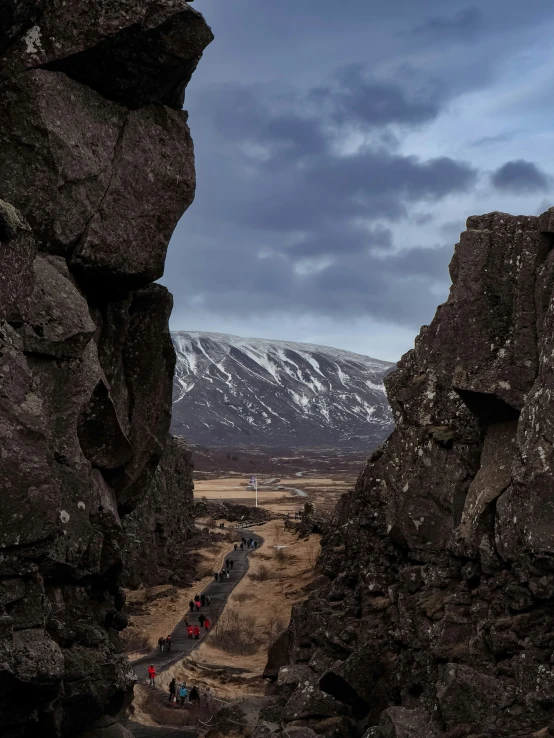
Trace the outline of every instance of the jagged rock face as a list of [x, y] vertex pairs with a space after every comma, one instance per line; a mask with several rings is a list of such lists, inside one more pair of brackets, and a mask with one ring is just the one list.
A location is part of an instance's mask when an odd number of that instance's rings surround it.
[[[413, 348], [386, 381], [397, 429], [364, 467], [354, 492], [341, 500], [324, 541], [320, 566], [328, 582], [305, 603], [295, 608], [289, 632], [289, 662], [308, 665], [317, 678], [311, 697], [322, 692], [343, 704], [342, 729], [374, 738], [427, 738], [431, 736], [525, 737], [554, 724], [554, 639], [554, 535], [553, 356], [554, 212], [538, 217], [513, 217], [498, 213], [469, 219], [450, 267], [453, 283], [447, 303], [440, 307], [432, 324], [423, 328]], [[321, 715], [303, 711], [304, 725], [320, 726]], [[290, 698], [298, 705], [298, 689]]]
[[152, 586], [169, 582], [178, 585], [190, 585], [194, 579], [196, 571], [187, 549], [199, 535], [199, 531], [195, 528], [193, 488], [193, 466], [191, 452], [183, 439], [170, 436], [152, 482], [145, 497], [133, 512], [124, 518], [125, 546], [123, 583], [127, 586], [137, 587], [141, 585]]
[[[0, 733], [7, 738], [78, 736], [91, 729], [95, 736], [122, 734], [116, 720], [130, 699], [133, 677], [118, 634], [126, 625], [120, 581], [125, 540], [121, 517], [139, 505], [155, 474], [169, 430], [174, 353], [167, 325], [172, 299], [165, 289], [150, 283], [162, 274], [166, 247], [174, 225], [193, 198], [195, 182], [193, 154], [186, 116], [176, 102], [211, 35], [201, 16], [183, 2], [160, 0], [151, 3], [123, 2], [0, 0], [0, 475], [0, 652]], [[87, 53], [95, 65], [95, 79], [79, 74], [75, 56]], [[165, 88], [158, 82], [171, 67], [171, 84]]]

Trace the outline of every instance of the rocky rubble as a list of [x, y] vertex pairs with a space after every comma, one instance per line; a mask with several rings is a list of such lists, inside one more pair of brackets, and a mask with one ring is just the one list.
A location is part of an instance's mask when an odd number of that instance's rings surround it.
[[342, 498], [324, 540], [320, 566], [326, 582], [308, 601], [295, 607], [287, 638], [281, 639], [290, 664], [306, 667], [311, 674], [300, 681], [284, 709], [289, 726], [304, 726], [325, 735], [363, 735], [367, 738], [449, 738], [464, 736], [506, 738], [551, 734], [554, 729], [554, 366], [553, 357], [554, 209], [538, 217], [513, 217], [499, 212], [469, 219], [450, 266], [453, 283], [449, 298], [385, 382], [396, 420], [396, 431], [368, 461], [353, 493]]
[[183, 0], [73, 0], [15, 0], [0, 7], [0, 487], [0, 629], [0, 733], [7, 738], [125, 735], [117, 722], [132, 694], [133, 677], [118, 634], [126, 624], [119, 581], [125, 544], [122, 517], [141, 503], [164, 449], [170, 420], [174, 353], [167, 325], [172, 299], [164, 288], [151, 283], [162, 274], [166, 247], [174, 226], [195, 195], [194, 160], [186, 113], [180, 110], [186, 84], [212, 34], [200, 15]]
[[194, 500], [194, 518], [211, 518], [214, 520], [222, 519], [233, 523], [263, 523], [271, 519], [271, 514], [266, 508], [225, 501], [208, 500], [207, 498], [203, 498]]

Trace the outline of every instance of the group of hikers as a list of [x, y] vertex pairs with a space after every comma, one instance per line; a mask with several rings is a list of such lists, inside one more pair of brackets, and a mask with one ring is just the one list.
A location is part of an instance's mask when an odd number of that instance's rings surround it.
[[215, 572], [213, 574], [215, 582], [220, 582], [230, 577], [230, 572], [234, 565], [234, 561], [231, 559], [226, 559], [223, 567], [221, 572]]
[[200, 694], [197, 686], [193, 686], [189, 691], [184, 681], [178, 687], [174, 677], [169, 684], [169, 702], [177, 702], [177, 697], [180, 701], [181, 705], [184, 705], [188, 700], [189, 702], [199, 704], [200, 700]]
[[202, 593], [201, 595], [196, 594], [194, 598], [190, 600], [189, 605], [189, 609], [191, 613], [196, 609], [198, 611], [205, 606], [210, 606], [211, 602], [211, 598]]
[[[200, 694], [196, 686], [189, 690], [184, 682], [178, 686], [174, 677], [169, 686], [169, 701], [177, 702], [177, 697], [183, 706], [188, 700], [192, 703], [200, 703]], [[188, 638], [198, 640], [201, 632], [201, 628], [208, 632], [211, 626], [210, 619], [201, 612], [198, 617], [199, 625], [190, 623], [186, 614], [183, 619], [187, 629]], [[203, 593], [194, 596], [189, 603], [189, 614], [211, 605], [211, 598]], [[233, 558], [226, 558], [221, 572], [214, 572], [214, 578], [216, 582], [228, 579], [234, 566]], [[160, 652], [170, 652], [172, 645], [172, 637], [169, 635], [165, 637], [161, 635], [158, 642]], [[253, 539], [247, 539], [243, 537], [240, 546], [240, 550], [257, 548], [258, 542]], [[150, 686], [155, 688], [156, 670], [154, 664], [147, 668]], [[239, 544], [235, 543], [233, 550], [237, 551]]]
[[[243, 537], [240, 544], [240, 549], [242, 552], [246, 546], [247, 551], [249, 549], [256, 549], [258, 545], [257, 541], [251, 538], [247, 539]], [[234, 550], [236, 551], [238, 547], [238, 544], [234, 544]]]
[[203, 614], [200, 614], [198, 618], [201, 626], [189, 624], [186, 618], [185, 619], [187, 630], [189, 640], [194, 638], [198, 641], [200, 633], [200, 628], [204, 626], [205, 632], [209, 631], [211, 624], [209, 618]]
[[[187, 702], [199, 704], [200, 702], [200, 693], [196, 685], [189, 690], [187, 687], [185, 682], [183, 682], [178, 686], [175, 678], [172, 679], [169, 685], [169, 702], [173, 702], [176, 703], [178, 698], [182, 706]], [[156, 671], [155, 667], [152, 664], [148, 669], [149, 683], [151, 687], [155, 687]]]
[[162, 652], [166, 651], [170, 652], [172, 644], [172, 639], [170, 634], [165, 637], [161, 636], [158, 641], [159, 651]]

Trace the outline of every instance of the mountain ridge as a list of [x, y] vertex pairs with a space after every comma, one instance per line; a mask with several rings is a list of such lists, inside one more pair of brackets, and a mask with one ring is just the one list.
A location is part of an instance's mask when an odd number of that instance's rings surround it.
[[210, 446], [249, 445], [272, 448], [331, 448], [367, 450], [381, 442], [392, 429], [392, 420], [383, 383], [384, 376], [395, 366], [391, 363], [341, 349], [317, 345], [196, 331], [174, 331], [172, 337], [177, 356], [174, 388], [172, 432], [186, 436], [191, 443]]

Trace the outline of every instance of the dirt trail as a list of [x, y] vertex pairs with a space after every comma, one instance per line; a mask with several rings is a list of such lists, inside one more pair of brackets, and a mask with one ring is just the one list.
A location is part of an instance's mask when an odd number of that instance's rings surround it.
[[[205, 595], [211, 599], [211, 604], [202, 608], [199, 612], [190, 613], [189, 621], [193, 624], [198, 623], [198, 615], [201, 613], [208, 617], [213, 624], [223, 610], [232, 591], [248, 571], [249, 563], [249, 550], [240, 551], [240, 544], [236, 552], [233, 547], [224, 558], [233, 560], [234, 564], [229, 578], [221, 582], [212, 581], [203, 591]], [[148, 679], [147, 669], [151, 664], [155, 666], [157, 672], [161, 673], [190, 653], [199, 646], [205, 637], [207, 632], [202, 628], [199, 640], [192, 640], [188, 638], [187, 627], [182, 619], [172, 632], [172, 648], [169, 653], [156, 650], [132, 663], [139, 682], [147, 683]], [[258, 550], [265, 539], [247, 529], [236, 529], [239, 534], [258, 542]]]

